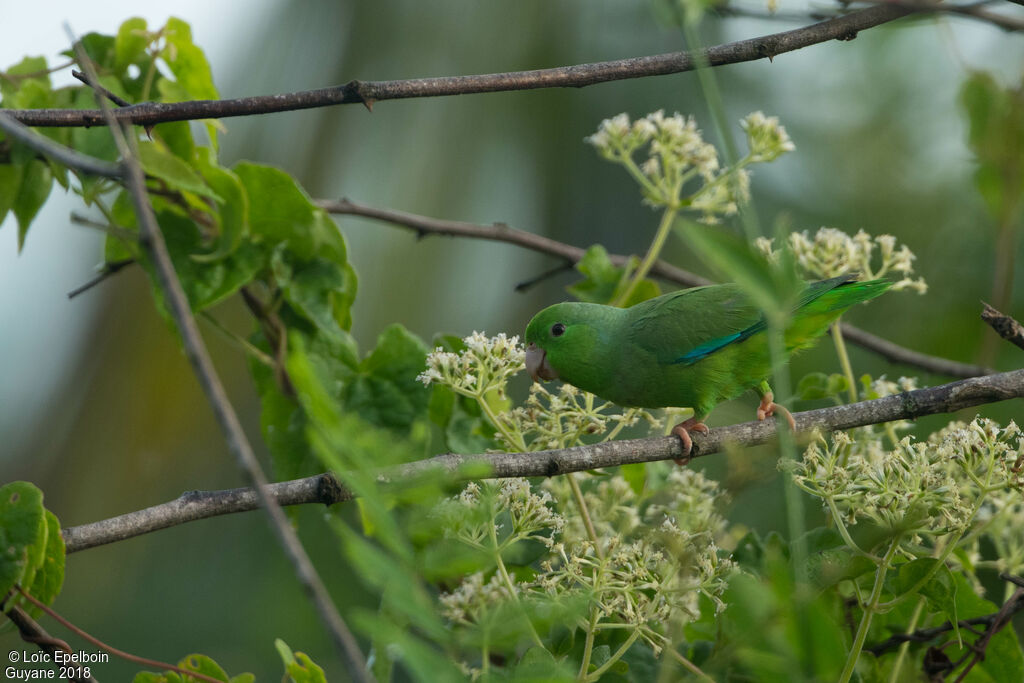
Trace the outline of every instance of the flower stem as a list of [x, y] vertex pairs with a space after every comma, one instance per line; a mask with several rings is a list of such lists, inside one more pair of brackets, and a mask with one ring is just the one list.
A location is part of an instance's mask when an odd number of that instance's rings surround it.
[[583, 655], [580, 668], [577, 677], [577, 681], [585, 681], [587, 672], [589, 668], [591, 659], [599, 612], [599, 608], [595, 605], [592, 609], [587, 631]]
[[583, 522], [589, 538], [593, 545], [595, 553], [599, 559], [603, 560], [604, 556], [603, 551], [599, 543], [595, 528], [586, 503], [574, 473], [570, 473], [565, 476], [567, 476], [573, 495], [575, 501], [580, 511]]
[[863, 614], [843, 671], [839, 679], [839, 683], [848, 683], [853, 675], [856, 664], [859, 659], [873, 617], [878, 608], [886, 574], [889, 568], [889, 564], [899, 545], [899, 537], [892, 540], [888, 550], [876, 572], [874, 585], [867, 604], [863, 606]]
[[599, 680], [601, 676], [617, 662], [628, 650], [640, 635], [639, 629], [635, 629], [630, 635], [620, 648], [600, 667], [593, 672], [585, 679], [588, 683]]
[[644, 258], [630, 280], [625, 290], [613, 299], [611, 305], [621, 307], [628, 300], [638, 285], [650, 271], [659, 256], [678, 211], [676, 207], [667, 207], [664, 213], [654, 238]]
[[[492, 521], [489, 525], [489, 533], [492, 544], [493, 555], [499, 574], [507, 587], [513, 600], [521, 607], [518, 594], [501, 556], [501, 552], [492, 515]], [[538, 634], [528, 616], [524, 610], [523, 615], [529, 628], [530, 634], [536, 645], [546, 649]]]
[[854, 376], [839, 321], [837, 320], [832, 326], [832, 335], [839, 361], [844, 374], [848, 382], [848, 391], [851, 404], [857, 402], [857, 394]]
[[[894, 665], [890, 676], [889, 683], [898, 683], [901, 669], [910, 645], [910, 641], [908, 640], [901, 644], [896, 661]], [[909, 635], [915, 630], [924, 608], [926, 599], [922, 596], [919, 600], [911, 619], [906, 628], [905, 633]]]

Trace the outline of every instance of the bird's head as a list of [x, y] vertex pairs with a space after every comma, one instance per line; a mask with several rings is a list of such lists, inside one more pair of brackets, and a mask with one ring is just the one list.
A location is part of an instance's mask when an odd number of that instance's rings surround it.
[[566, 302], [551, 306], [537, 313], [528, 325], [525, 336], [526, 348], [525, 365], [534, 381], [558, 379], [580, 387], [586, 368], [598, 360], [594, 352], [602, 346], [609, 333], [609, 319], [620, 313], [621, 309], [586, 303]]

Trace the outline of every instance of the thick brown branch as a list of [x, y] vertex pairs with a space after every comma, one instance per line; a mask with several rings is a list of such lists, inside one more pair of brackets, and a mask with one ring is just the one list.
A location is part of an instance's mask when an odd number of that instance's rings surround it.
[[1002, 313], [987, 303], [983, 303], [983, 310], [981, 314], [981, 319], [988, 324], [1004, 339], [1023, 349], [1024, 349], [1024, 326], [1015, 319]]
[[[395, 467], [382, 473], [382, 480], [398, 480], [438, 466], [456, 476], [466, 464], [483, 462], [491, 466], [490, 478], [551, 476], [600, 468], [681, 458], [680, 440], [675, 436], [616, 441], [565, 449], [523, 453], [447, 454]], [[800, 432], [816, 430], [825, 432], [955, 411], [980, 405], [1024, 396], [1024, 370], [968, 379], [873, 400], [793, 414]], [[63, 529], [68, 553], [129, 538], [152, 531], [199, 519], [255, 509], [259, 503], [252, 489], [233, 489], [228, 491], [190, 492], [173, 501], [99, 522]], [[751, 446], [771, 441], [776, 435], [776, 423], [770, 420], [713, 428], [705, 435], [694, 433], [691, 458], [722, 452], [727, 446]], [[267, 488], [282, 506], [313, 503], [330, 504], [351, 500], [352, 494], [329, 475], [318, 476], [273, 484]]]
[[[584, 249], [502, 224], [480, 225], [464, 222], [443, 220], [395, 210], [372, 207], [342, 199], [338, 200], [316, 200], [316, 204], [330, 213], [361, 216], [409, 228], [421, 236], [433, 234], [504, 242], [542, 253], [551, 254], [573, 264], [577, 263], [585, 253]], [[844, 323], [841, 327], [845, 338], [853, 343], [870, 350], [893, 362], [910, 365], [938, 374], [962, 378], [993, 374], [993, 369], [927, 355], [901, 346]], [[712, 284], [710, 280], [662, 261], [656, 261], [650, 272], [655, 277], [688, 287]], [[622, 266], [629, 257], [614, 254], [609, 257], [617, 265]]]
[[[352, 81], [344, 85], [309, 91], [213, 101], [209, 100], [172, 103], [145, 103], [122, 108], [114, 112], [118, 121], [146, 125], [172, 121], [252, 115], [355, 103], [371, 106], [376, 101], [561, 87], [582, 87], [605, 82], [693, 71], [702, 62], [716, 66], [764, 59], [835, 39], [850, 40], [859, 32], [913, 13], [910, 9], [885, 4], [872, 7], [796, 29], [707, 48], [702, 55], [680, 52], [528, 71], [387, 81]], [[102, 110], [27, 109], [10, 112], [21, 121], [30, 126], [89, 126], [106, 125]]]

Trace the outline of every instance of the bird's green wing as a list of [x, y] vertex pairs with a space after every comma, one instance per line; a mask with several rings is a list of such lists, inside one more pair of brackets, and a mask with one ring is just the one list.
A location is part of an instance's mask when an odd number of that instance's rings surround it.
[[639, 347], [653, 354], [659, 364], [692, 364], [725, 346], [740, 340], [755, 332], [754, 328], [763, 324], [763, 314], [737, 285], [720, 285], [683, 290], [636, 305], [628, 310], [632, 318], [630, 331], [631, 341]]
[[[692, 365], [731, 344], [738, 343], [765, 329], [767, 325], [762, 313], [739, 286], [731, 284], [684, 290], [636, 305], [628, 311], [635, 316], [631, 326], [632, 342], [654, 354], [660, 364], [675, 364]], [[848, 282], [856, 280], [857, 275], [849, 275], [808, 284], [801, 294], [794, 308], [797, 313], [828, 292]]]

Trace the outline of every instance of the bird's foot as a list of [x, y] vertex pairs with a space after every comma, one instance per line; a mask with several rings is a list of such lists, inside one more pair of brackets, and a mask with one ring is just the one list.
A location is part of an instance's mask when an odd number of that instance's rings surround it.
[[761, 402], [756, 411], [758, 420], [762, 421], [778, 412], [786, 418], [792, 431], [796, 432], [796, 423], [790, 411], [780, 404], [774, 403], [773, 398], [773, 393], [768, 390], [761, 398]]
[[680, 466], [684, 466], [688, 464], [693, 445], [689, 432], [691, 430], [699, 432], [706, 435], [710, 429], [698, 418], [692, 417], [677, 425], [672, 429], [672, 433], [681, 439], [682, 445], [683, 457], [674, 459], [675, 463]]

